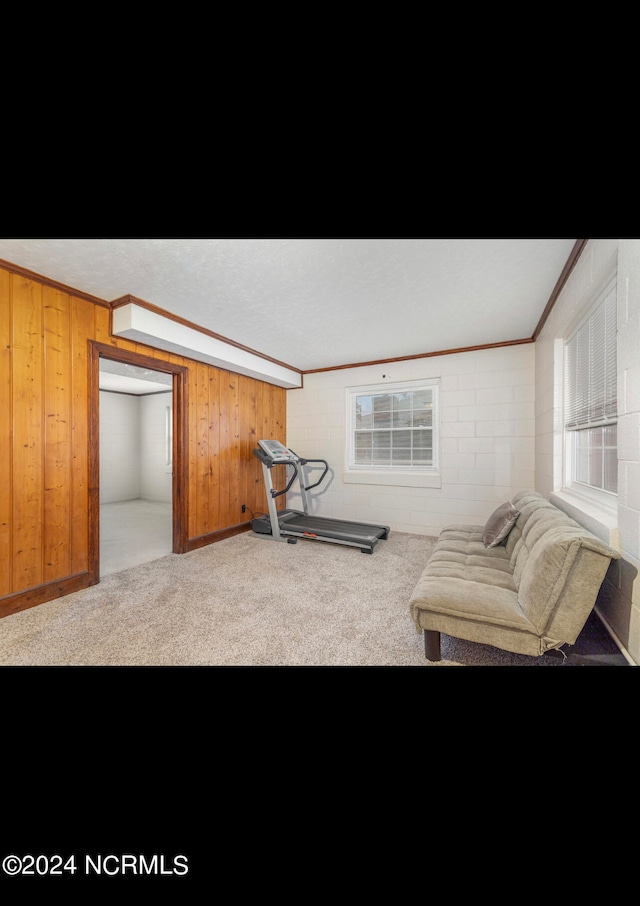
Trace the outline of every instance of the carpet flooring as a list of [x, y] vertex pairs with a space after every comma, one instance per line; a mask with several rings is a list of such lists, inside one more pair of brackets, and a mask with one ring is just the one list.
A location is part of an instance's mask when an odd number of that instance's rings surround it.
[[0, 619], [0, 666], [142, 666], [325, 667], [564, 666], [608, 663], [603, 657], [616, 657], [615, 651], [599, 649], [600, 642], [592, 632], [591, 646], [573, 652], [588, 659], [583, 662], [561, 655], [534, 658], [442, 636], [442, 661], [429, 663], [424, 656], [423, 635], [416, 633], [409, 611], [408, 599], [435, 543], [435, 538], [394, 532], [369, 555], [347, 546], [306, 541], [295, 544], [279, 543], [248, 532], [183, 555], [172, 554], [105, 576], [98, 585]]

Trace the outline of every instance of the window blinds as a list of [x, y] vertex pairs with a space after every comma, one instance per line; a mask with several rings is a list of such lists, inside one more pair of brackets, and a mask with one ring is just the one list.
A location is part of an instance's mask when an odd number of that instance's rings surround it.
[[614, 423], [617, 419], [617, 374], [616, 359], [617, 303], [616, 284], [614, 279], [607, 287], [590, 313], [565, 344], [565, 428], [573, 430]]

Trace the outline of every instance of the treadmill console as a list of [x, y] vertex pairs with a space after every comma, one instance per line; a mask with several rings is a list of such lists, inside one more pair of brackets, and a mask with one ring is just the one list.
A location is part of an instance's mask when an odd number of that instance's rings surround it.
[[298, 456], [276, 440], [259, 440], [258, 445], [274, 463], [281, 463], [298, 462]]

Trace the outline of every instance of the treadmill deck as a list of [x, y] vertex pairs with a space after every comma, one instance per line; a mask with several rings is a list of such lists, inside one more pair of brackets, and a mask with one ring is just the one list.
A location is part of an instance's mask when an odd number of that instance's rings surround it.
[[[328, 540], [355, 546], [372, 548], [377, 541], [388, 537], [390, 527], [332, 518], [309, 515], [293, 510], [283, 510], [278, 514], [279, 530], [282, 535], [306, 537], [312, 540]], [[253, 521], [252, 528], [258, 532], [271, 533], [271, 525], [269, 517], [265, 516]]]

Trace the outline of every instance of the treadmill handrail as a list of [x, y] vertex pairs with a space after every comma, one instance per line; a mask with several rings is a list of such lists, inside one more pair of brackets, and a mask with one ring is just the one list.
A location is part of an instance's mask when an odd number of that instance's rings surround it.
[[305, 486], [305, 490], [309, 490], [315, 488], [322, 482], [326, 475], [329, 470], [329, 466], [327, 461], [323, 459], [306, 459], [302, 462], [305, 464], [310, 463], [324, 463], [324, 469], [321, 476], [315, 483]]
[[[271, 489], [271, 497], [275, 498], [287, 493], [298, 475], [298, 470], [296, 462], [292, 459], [276, 461], [259, 447], [253, 450], [253, 454], [269, 469], [277, 465], [292, 466], [294, 471], [285, 488], [281, 490]], [[293, 451], [290, 452], [297, 456]]]
[[271, 489], [271, 497], [275, 498], [284, 494], [286, 494], [291, 487], [296, 478], [298, 474], [298, 470], [297, 465], [292, 461], [284, 463], [279, 464], [287, 466], [292, 466], [294, 471], [292, 475], [285, 488], [279, 490], [275, 489]]

